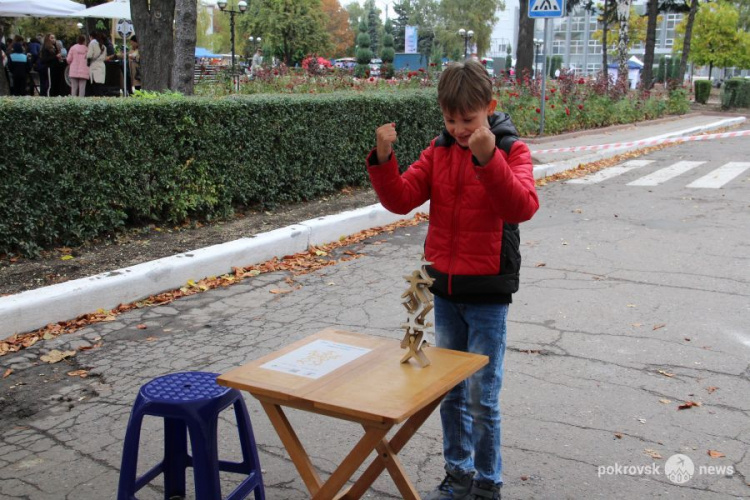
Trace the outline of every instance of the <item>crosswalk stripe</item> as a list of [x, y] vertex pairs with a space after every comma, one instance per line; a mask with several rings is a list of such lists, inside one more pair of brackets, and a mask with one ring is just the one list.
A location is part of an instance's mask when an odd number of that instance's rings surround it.
[[567, 181], [567, 183], [578, 184], [594, 184], [621, 175], [630, 171], [647, 165], [653, 162], [655, 160], [630, 160], [618, 166], [607, 168], [578, 179], [574, 179]]
[[728, 162], [717, 169], [687, 185], [688, 188], [720, 188], [724, 185], [743, 173], [746, 170], [750, 168], [750, 162]]
[[643, 177], [629, 183], [626, 185], [633, 186], [656, 186], [682, 174], [706, 162], [704, 161], [680, 161], [672, 165], [664, 168], [663, 168]]

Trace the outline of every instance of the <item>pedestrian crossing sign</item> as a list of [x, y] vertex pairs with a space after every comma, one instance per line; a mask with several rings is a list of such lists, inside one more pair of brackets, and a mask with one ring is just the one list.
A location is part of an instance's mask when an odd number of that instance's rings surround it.
[[529, 18], [551, 18], [564, 17], [565, 9], [565, 0], [529, 0], [528, 13]]

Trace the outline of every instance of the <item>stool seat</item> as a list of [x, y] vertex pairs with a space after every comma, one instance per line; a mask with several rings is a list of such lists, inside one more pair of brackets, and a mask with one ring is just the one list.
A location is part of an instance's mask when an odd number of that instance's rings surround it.
[[[218, 374], [205, 372], [180, 372], [166, 375], [156, 378], [142, 386], [134, 404], [126, 431], [118, 491], [118, 500], [135, 500], [137, 492], [160, 474], [164, 475], [164, 498], [185, 497], [185, 468], [193, 467], [196, 500], [217, 500], [222, 498], [219, 475], [220, 470], [248, 475], [225, 500], [242, 500], [254, 491], [256, 500], [264, 500], [264, 490], [256, 445], [248, 413], [240, 392], [235, 389], [220, 386], [215, 382]], [[142, 420], [145, 414], [164, 418], [164, 459], [140, 477], [136, 477], [138, 452]], [[242, 453], [242, 462], [230, 462], [218, 459], [217, 431], [219, 414], [230, 405], [234, 407]], [[193, 455], [188, 454], [187, 447], [188, 433]]]

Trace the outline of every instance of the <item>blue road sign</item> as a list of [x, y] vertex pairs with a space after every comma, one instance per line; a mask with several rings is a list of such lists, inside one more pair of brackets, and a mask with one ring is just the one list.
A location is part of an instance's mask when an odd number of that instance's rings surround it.
[[553, 18], [564, 17], [565, 13], [565, 0], [529, 0], [528, 14], [529, 18]]

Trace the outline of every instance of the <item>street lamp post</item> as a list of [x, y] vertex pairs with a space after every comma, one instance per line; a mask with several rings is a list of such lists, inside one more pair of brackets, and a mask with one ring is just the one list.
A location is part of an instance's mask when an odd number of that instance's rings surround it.
[[458, 35], [462, 37], [464, 41], [464, 59], [468, 59], [468, 51], [469, 41], [473, 38], [474, 34], [474, 30], [466, 30], [462, 28], [458, 30]]
[[227, 0], [218, 0], [217, 4], [220, 10], [230, 14], [230, 34], [231, 46], [232, 68], [233, 87], [236, 81], [237, 88], [239, 85], [239, 81], [236, 77], [235, 66], [235, 23], [234, 18], [235, 14], [243, 14], [247, 9], [247, 1], [241, 0], [237, 3], [237, 10], [231, 9], [231, 8], [227, 10]]
[[536, 51], [535, 50], [534, 69], [534, 77], [538, 79], [538, 61], [539, 49], [544, 42], [543, 39], [534, 38], [533, 41]]

